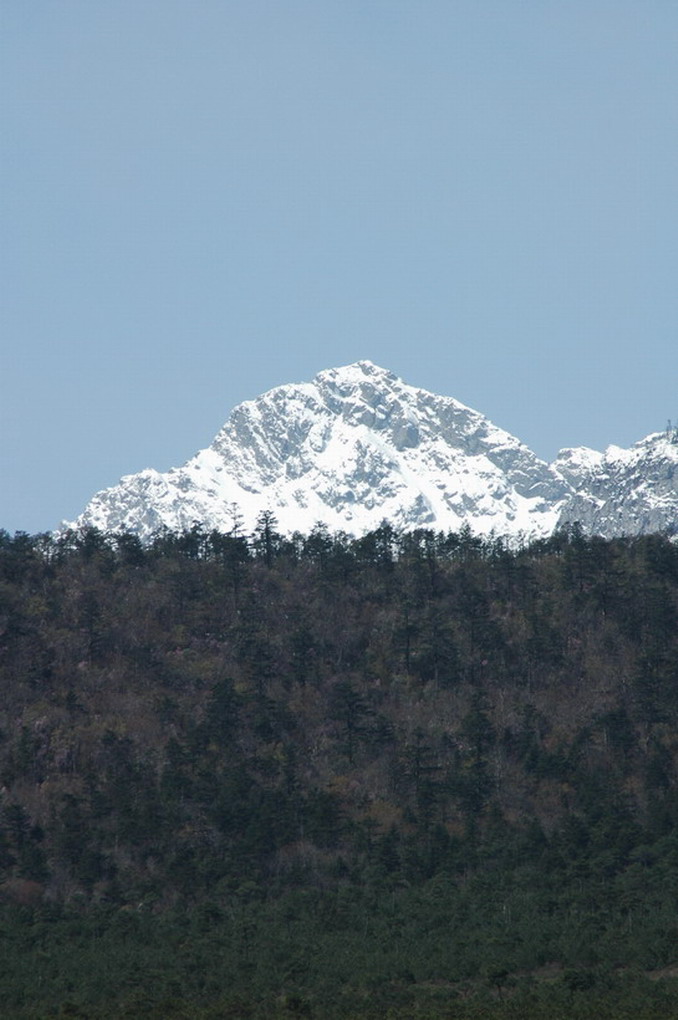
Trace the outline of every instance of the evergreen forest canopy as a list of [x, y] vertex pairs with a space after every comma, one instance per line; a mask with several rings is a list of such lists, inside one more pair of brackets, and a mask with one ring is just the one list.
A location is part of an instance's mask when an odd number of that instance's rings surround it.
[[659, 535], [606, 541], [584, 536], [576, 525], [519, 549], [462, 533], [397, 533], [387, 524], [357, 540], [318, 527], [307, 536], [281, 537], [272, 514], [263, 514], [252, 538], [201, 530], [161, 534], [145, 546], [132, 534], [106, 535], [91, 529], [58, 537], [0, 533], [0, 1014], [13, 1017], [75, 1016], [397, 1018], [678, 1017], [678, 547]]

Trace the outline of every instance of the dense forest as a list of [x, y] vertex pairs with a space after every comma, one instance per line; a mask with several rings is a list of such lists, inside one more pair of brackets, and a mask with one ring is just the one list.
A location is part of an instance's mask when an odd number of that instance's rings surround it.
[[130, 534], [0, 535], [0, 1015], [9, 1017], [440, 1018], [678, 1018], [678, 547], [659, 535], [613, 540], [585, 537], [576, 526], [519, 548], [461, 533], [397, 533], [387, 524], [358, 540], [317, 527], [311, 534], [282, 537], [271, 513], [263, 513], [253, 536], [193, 530], [160, 534], [147, 546]]

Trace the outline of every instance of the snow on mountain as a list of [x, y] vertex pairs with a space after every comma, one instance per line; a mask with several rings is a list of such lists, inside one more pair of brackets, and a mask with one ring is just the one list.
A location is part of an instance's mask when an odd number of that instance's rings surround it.
[[476, 533], [547, 535], [553, 530], [570, 489], [559, 473], [541, 461], [525, 445], [478, 413], [455, 400], [406, 385], [395, 375], [365, 360], [348, 366], [320, 372], [311, 382], [281, 386], [236, 407], [210, 446], [179, 467], [162, 474], [150, 469], [122, 478], [118, 485], [95, 495], [73, 526], [92, 525], [107, 531], [131, 530], [146, 538], [159, 528], [184, 529], [199, 520], [205, 527], [228, 531], [232, 528], [234, 507], [243, 515], [245, 530], [251, 530], [261, 510], [273, 509], [282, 531], [309, 531], [318, 521], [356, 535], [378, 526], [384, 518], [402, 528], [457, 529], [468, 522]]
[[608, 538], [625, 535], [666, 531], [671, 535], [678, 530], [678, 436], [673, 432], [651, 434], [627, 450], [611, 445], [603, 454], [584, 449], [560, 451], [553, 467], [568, 481], [574, 492], [561, 511], [559, 525], [579, 521], [586, 533], [603, 535]]
[[611, 445], [603, 454], [586, 448], [562, 450], [551, 466], [541, 461], [523, 444], [479, 413], [453, 399], [408, 386], [393, 374], [366, 360], [321, 372], [310, 382], [279, 386], [236, 407], [212, 443], [181, 467], [162, 473], [149, 469], [122, 478], [118, 485], [96, 494], [71, 527], [93, 526], [106, 531], [130, 530], [146, 539], [161, 527], [179, 531], [198, 522], [207, 528], [230, 532], [237, 514], [250, 532], [262, 510], [273, 510], [283, 532], [308, 532], [318, 523], [356, 535], [379, 526], [384, 519], [401, 528], [458, 529], [467, 523], [476, 534], [547, 536], [558, 526], [579, 521], [586, 532], [610, 536], [656, 531], [678, 532], [678, 432], [650, 435], [627, 451]]

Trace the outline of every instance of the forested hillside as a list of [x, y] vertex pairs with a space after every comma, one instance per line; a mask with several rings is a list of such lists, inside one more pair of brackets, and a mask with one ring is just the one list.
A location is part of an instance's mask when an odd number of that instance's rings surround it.
[[158, 536], [151, 544], [90, 530], [54, 537], [0, 534], [0, 993], [0, 1016], [312, 1017], [678, 1017], [678, 995], [671, 968], [678, 963], [678, 547], [658, 536], [608, 541], [584, 538], [577, 526], [519, 550], [462, 534], [398, 533], [386, 525], [356, 541], [318, 527], [311, 535], [282, 539], [270, 514], [263, 514], [254, 537], [192, 531]]

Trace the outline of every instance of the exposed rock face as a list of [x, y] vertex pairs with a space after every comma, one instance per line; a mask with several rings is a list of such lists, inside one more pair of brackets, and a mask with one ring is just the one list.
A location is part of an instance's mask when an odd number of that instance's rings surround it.
[[579, 519], [586, 529], [612, 535], [670, 527], [678, 506], [678, 475], [673, 478], [678, 448], [668, 437], [650, 437], [628, 452], [610, 448], [605, 455], [583, 450], [562, 451], [553, 466], [543, 463], [523, 444], [479, 413], [454, 400], [406, 385], [393, 374], [365, 360], [355, 364], [318, 373], [313, 382], [281, 386], [236, 407], [212, 444], [182, 466], [163, 474], [149, 469], [123, 478], [118, 485], [95, 495], [74, 526], [92, 525], [106, 531], [131, 530], [146, 538], [159, 528], [184, 529], [197, 521], [206, 527], [230, 532], [236, 507], [249, 531], [261, 510], [273, 509], [282, 531], [308, 531], [318, 522], [356, 535], [376, 527], [385, 519], [400, 528], [458, 529], [466, 523], [478, 534], [545, 536], [559, 524]]

